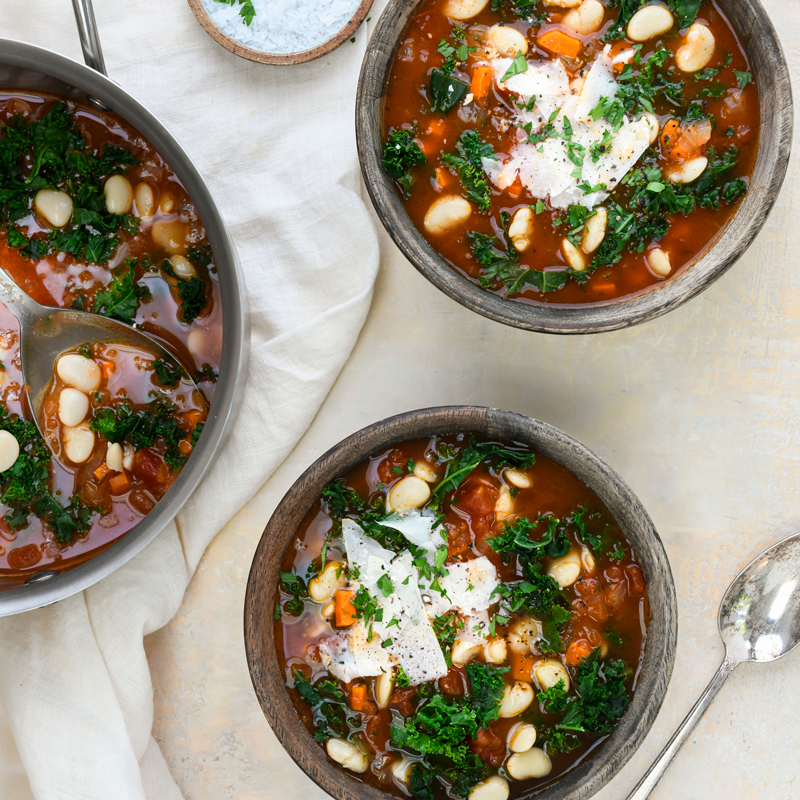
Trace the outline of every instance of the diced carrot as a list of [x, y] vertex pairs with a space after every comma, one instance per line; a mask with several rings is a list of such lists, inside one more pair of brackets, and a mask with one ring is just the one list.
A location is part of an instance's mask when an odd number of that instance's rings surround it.
[[521, 195], [523, 187], [518, 175], [514, 182], [506, 188], [505, 193], [513, 200], [517, 200]]
[[584, 639], [578, 639], [570, 644], [566, 652], [565, 659], [567, 666], [577, 666], [586, 658], [590, 655], [594, 648], [590, 642]]
[[488, 94], [492, 78], [492, 67], [488, 65], [480, 65], [475, 68], [472, 76], [470, 89], [475, 99], [480, 100], [484, 99]]
[[661, 146], [663, 152], [668, 156], [681, 137], [681, 127], [679, 122], [675, 119], [671, 119], [665, 124], [660, 137]]
[[187, 440], [183, 439], [179, 444], [178, 447], [179, 452], [183, 455], [188, 455], [192, 452], [193, 448], [192, 444]]
[[561, 55], [571, 59], [575, 59], [582, 49], [582, 44], [579, 40], [574, 38], [559, 30], [550, 30], [537, 39], [538, 44], [542, 47], [557, 55]]
[[701, 155], [703, 147], [710, 139], [713, 130], [709, 119], [704, 119], [684, 129], [676, 143], [674, 139], [668, 157], [672, 160], [688, 160]]
[[450, 182], [450, 174], [447, 170], [442, 167], [437, 167], [435, 173], [436, 171], [436, 179], [439, 186], [444, 187]]
[[194, 427], [197, 423], [201, 421], [203, 417], [203, 413], [199, 410], [195, 409], [189, 409], [180, 415], [182, 419], [189, 423], [191, 427]]
[[426, 129], [425, 134], [436, 137], [441, 137], [445, 134], [446, 126], [444, 120], [440, 119], [436, 119], [431, 121]]
[[355, 711], [361, 711], [365, 709], [367, 690], [366, 684], [356, 684], [351, 687], [349, 695], [349, 706]]
[[600, 292], [605, 292], [614, 291], [616, 287], [614, 283], [608, 282], [600, 282], [595, 279], [591, 285], [594, 290]]
[[510, 655], [511, 676], [516, 680], [532, 682], [532, 672], [533, 666], [536, 660], [530, 652], [526, 653], [516, 653], [512, 651]]
[[103, 376], [106, 380], [115, 372], [115, 366], [114, 362], [110, 361], [101, 361], [100, 363], [101, 369]]
[[120, 494], [125, 491], [130, 487], [130, 481], [127, 475], [123, 472], [114, 475], [113, 477], [109, 479], [109, 487], [114, 494]]
[[95, 478], [99, 481], [103, 482], [101, 481], [112, 471], [105, 463], [101, 463], [94, 471]]
[[352, 602], [354, 596], [354, 592], [349, 590], [338, 590], [335, 596], [335, 622], [338, 627], [345, 627], [353, 624], [357, 618], [356, 610]]

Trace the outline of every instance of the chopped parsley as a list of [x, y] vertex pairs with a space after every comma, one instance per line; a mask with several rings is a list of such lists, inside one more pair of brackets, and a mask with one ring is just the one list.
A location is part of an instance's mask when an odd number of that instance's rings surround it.
[[492, 191], [480, 159], [485, 158], [496, 160], [493, 148], [481, 140], [479, 133], [475, 130], [467, 130], [460, 135], [456, 143], [457, 154], [443, 154], [441, 158], [442, 163], [457, 174], [465, 190], [465, 197], [474, 202], [482, 212], [490, 210]]

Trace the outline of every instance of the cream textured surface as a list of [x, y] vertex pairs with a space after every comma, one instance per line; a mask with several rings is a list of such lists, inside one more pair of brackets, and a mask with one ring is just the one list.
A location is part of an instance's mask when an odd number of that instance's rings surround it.
[[[672, 562], [680, 606], [678, 655], [671, 687], [657, 723], [640, 751], [599, 796], [603, 800], [623, 800], [667, 740], [723, 658], [716, 627], [716, 607], [732, 576], [765, 546], [800, 528], [800, 306], [800, 274], [797, 261], [798, 159], [794, 158], [781, 196], [765, 230], [732, 271], [692, 303], [654, 322], [626, 331], [588, 337], [554, 338], [517, 331], [480, 318], [441, 295], [406, 262], [385, 234], [381, 239], [382, 266], [369, 316], [352, 355], [306, 435], [253, 501], [215, 538], [201, 562], [177, 617], [146, 641], [156, 689], [155, 736], [184, 795], [192, 800], [300, 798], [320, 800], [326, 796], [289, 760], [266, 723], [250, 686], [242, 640], [242, 596], [250, 561], [263, 526], [288, 487], [314, 459], [345, 436], [370, 422], [414, 408], [453, 402], [499, 406], [546, 420], [584, 441], [624, 476], [652, 515]], [[789, 800], [800, 796], [800, 698], [800, 652], [772, 665], [737, 669], [653, 796], [657, 800]], [[800, 1], [766, 0], [795, 72], [800, 65]], [[363, 29], [357, 35], [359, 47], [368, 35]]]
[[[184, 0], [96, 0], [96, 13], [110, 75], [156, 113], [181, 141], [207, 179], [238, 248], [249, 289], [253, 331], [249, 386], [230, 442], [182, 513], [141, 554], [100, 584], [57, 605], [0, 621], [0, 799], [77, 800], [162, 800], [181, 797], [151, 734], [153, 716], [152, 685], [141, 638], [164, 625], [178, 610], [186, 585], [209, 541], [279, 465], [309, 425], [351, 349], [368, 310], [378, 263], [377, 239], [359, 189], [352, 123], [356, 79], [362, 53], [351, 44], [327, 62], [271, 72], [232, 56], [204, 34]], [[39, 0], [29, 4], [0, 0], [0, 33], [81, 58], [71, 4], [62, 0]]]

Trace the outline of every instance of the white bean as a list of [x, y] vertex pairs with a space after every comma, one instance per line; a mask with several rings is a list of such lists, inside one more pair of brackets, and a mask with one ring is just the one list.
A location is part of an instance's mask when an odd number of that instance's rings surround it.
[[429, 208], [424, 218], [423, 224], [427, 232], [436, 235], [442, 235], [464, 223], [472, 215], [472, 206], [467, 200], [458, 195], [446, 195], [436, 199]]
[[58, 415], [61, 423], [69, 427], [74, 427], [84, 421], [89, 409], [89, 400], [86, 394], [74, 388], [64, 388], [59, 395]]
[[647, 122], [649, 134], [648, 140], [650, 145], [654, 145], [659, 135], [660, 127], [660, 123], [658, 119], [654, 114], [647, 112], [641, 117]]
[[537, 620], [531, 617], [526, 616], [519, 619], [509, 628], [506, 634], [506, 639], [508, 647], [512, 652], [519, 654], [523, 654], [531, 651], [535, 642], [541, 634], [541, 627]]
[[602, 26], [604, 18], [604, 6], [597, 0], [584, 0], [581, 5], [567, 13], [562, 20], [562, 24], [571, 29], [580, 35], [588, 35], [598, 31]]
[[489, 29], [487, 38], [497, 51], [500, 56], [505, 57], [515, 57], [518, 53], [527, 54], [529, 47], [528, 42], [525, 36], [513, 27], [498, 24]]
[[186, 279], [192, 278], [197, 276], [197, 273], [193, 264], [188, 259], [181, 255], [174, 255], [169, 258], [169, 261], [175, 273], [179, 278]]
[[155, 197], [153, 189], [149, 184], [143, 182], [137, 186], [135, 198], [136, 204], [136, 211], [141, 218], [149, 219], [154, 215], [156, 206]]
[[579, 5], [582, 0], [544, 0], [544, 5], [552, 7], [569, 8], [573, 8]]
[[360, 773], [364, 773], [368, 766], [366, 754], [353, 743], [341, 739], [331, 738], [326, 742], [326, 750], [331, 759], [353, 772]]
[[424, 504], [431, 497], [431, 491], [428, 483], [415, 475], [407, 475], [392, 486], [387, 497], [386, 506], [388, 512], [400, 512], [418, 508]]
[[326, 619], [333, 617], [335, 610], [335, 603], [332, 601], [330, 601], [321, 607], [321, 612], [322, 616]]
[[160, 205], [160, 209], [163, 214], [169, 214], [173, 211], [174, 207], [174, 198], [169, 193], [165, 193], [161, 199]]
[[606, 232], [608, 216], [607, 208], [602, 207], [598, 207], [594, 216], [590, 217], [585, 224], [585, 231], [581, 247], [585, 253], [590, 254], [594, 252], [600, 245], [604, 239]]
[[518, 252], [523, 252], [531, 246], [534, 229], [534, 211], [529, 207], [525, 207], [520, 209], [515, 213], [508, 230], [509, 236], [514, 247]]
[[15, 464], [20, 452], [19, 444], [16, 438], [9, 432], [4, 430], [0, 432], [0, 472], [4, 472], [9, 469]]
[[548, 570], [548, 574], [556, 580], [561, 588], [565, 588], [575, 583], [581, 573], [581, 563], [579, 553], [572, 551], [564, 556], [553, 561]]
[[507, 781], [500, 775], [494, 775], [480, 782], [475, 785], [468, 796], [468, 800], [506, 800], [509, 796], [509, 786]]
[[581, 547], [581, 560], [583, 567], [583, 574], [590, 574], [594, 572], [596, 565], [595, 559], [587, 547]]
[[496, 520], [502, 520], [511, 515], [513, 508], [513, 499], [508, 488], [505, 486], [501, 486], [500, 491], [495, 503], [494, 512]]
[[428, 464], [421, 462], [416, 462], [413, 473], [417, 477], [429, 483], [436, 483], [438, 480], [438, 475]]
[[376, 678], [374, 686], [374, 693], [377, 705], [382, 709], [387, 707], [394, 688], [394, 679], [392, 671], [382, 673]]
[[104, 185], [104, 192], [107, 211], [113, 214], [126, 214], [130, 211], [133, 201], [133, 192], [130, 184], [125, 176], [117, 174], [112, 176], [107, 179]]
[[636, 12], [630, 20], [627, 27], [627, 38], [635, 42], [644, 42], [668, 32], [674, 26], [674, 19], [671, 12], [666, 7], [658, 5], [648, 5]]
[[552, 771], [552, 763], [546, 752], [539, 748], [533, 747], [525, 752], [512, 754], [506, 764], [506, 769], [513, 780], [524, 780], [532, 778], [539, 778], [547, 776]]
[[131, 471], [133, 467], [135, 451], [131, 445], [125, 444], [123, 448], [123, 466], [125, 470]]
[[83, 463], [88, 460], [93, 451], [95, 443], [95, 434], [86, 423], [82, 423], [74, 427], [66, 427], [63, 429], [64, 451], [68, 460], [76, 464]]
[[670, 170], [666, 171], [666, 177], [671, 181], [675, 183], [688, 184], [693, 182], [698, 179], [705, 170], [708, 165], [708, 159], [704, 156], [699, 156], [688, 161]]
[[537, 738], [537, 732], [534, 725], [527, 723], [519, 723], [509, 730], [508, 741], [509, 749], [513, 752], [525, 752], [533, 747]]
[[121, 444], [117, 443], [110, 443], [107, 448], [106, 465], [109, 469], [115, 472], [123, 472], [123, 450]]
[[517, 716], [525, 711], [531, 704], [534, 698], [534, 693], [532, 687], [528, 683], [521, 681], [517, 681], [511, 686], [505, 685], [504, 694], [499, 707], [499, 717], [504, 718], [509, 718]]
[[155, 244], [171, 254], [178, 254], [185, 250], [188, 227], [185, 223], [179, 220], [174, 220], [170, 221], [161, 221], [154, 223], [151, 229], [151, 236]]
[[545, 690], [557, 685], [559, 681], [564, 681], [564, 690], [568, 691], [570, 687], [570, 681], [568, 673], [566, 669], [561, 662], [555, 659], [545, 659], [534, 665], [534, 675], [541, 688]]
[[488, 640], [484, 645], [483, 649], [485, 661], [490, 664], [499, 665], [505, 662], [507, 655], [507, 644], [505, 638], [500, 637]]
[[40, 189], [34, 199], [34, 205], [37, 212], [54, 228], [62, 228], [68, 223], [72, 215], [73, 205], [71, 197], [66, 192], [47, 189]]
[[714, 54], [715, 46], [715, 37], [708, 27], [700, 23], [693, 23], [686, 33], [685, 42], [677, 51], [675, 56], [677, 65], [682, 71], [692, 73], [703, 69], [709, 62]]
[[487, 6], [489, 0], [447, 0], [443, 10], [446, 15], [452, 19], [463, 20], [469, 19], [477, 15]]
[[483, 644], [457, 637], [455, 640], [451, 650], [451, 660], [454, 665], [458, 666], [467, 664], [481, 652]]
[[532, 481], [529, 475], [523, 471], [512, 468], [510, 468], [504, 471], [504, 476], [507, 481], [517, 488], [522, 489], [529, 489], [532, 485]]
[[647, 252], [646, 257], [647, 263], [651, 270], [658, 276], [665, 277], [669, 275], [671, 271], [671, 265], [669, 255], [663, 250], [658, 247]]
[[394, 762], [391, 768], [392, 775], [398, 783], [407, 784], [409, 779], [409, 775], [413, 767], [413, 763], [407, 759], [401, 758]]
[[566, 261], [569, 267], [576, 271], [581, 271], [586, 269], [587, 265], [586, 260], [583, 253], [576, 248], [566, 237], [562, 242], [562, 249]]
[[58, 375], [64, 383], [88, 394], [98, 388], [101, 378], [101, 371], [96, 361], [79, 354], [66, 354], [59, 358], [56, 369]]
[[344, 566], [340, 561], [332, 561], [327, 563], [324, 569], [316, 576], [310, 580], [308, 586], [309, 594], [313, 600], [319, 603], [326, 603], [331, 600], [338, 589], [345, 585], [347, 581]]

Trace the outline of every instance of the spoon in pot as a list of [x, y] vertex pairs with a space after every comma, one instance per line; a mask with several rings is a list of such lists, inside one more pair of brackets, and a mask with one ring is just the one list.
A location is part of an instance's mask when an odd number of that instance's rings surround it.
[[154, 338], [119, 321], [84, 311], [44, 306], [34, 300], [0, 268], [0, 298], [19, 321], [19, 347], [22, 376], [28, 391], [28, 399], [34, 421], [40, 433], [44, 435], [40, 422], [40, 412], [46, 389], [53, 376], [55, 364], [61, 354], [87, 344], [98, 342], [109, 344], [128, 345], [143, 350], [168, 363], [171, 367], [182, 371], [181, 383], [187, 383], [187, 390], [199, 390], [183, 364]]
[[800, 534], [795, 534], [770, 547], [744, 568], [726, 591], [718, 613], [718, 627], [726, 649], [726, 656], [713, 679], [649, 770], [629, 796], [627, 800], [644, 800], [648, 798], [722, 686], [737, 665], [744, 662], [766, 663], [784, 656], [800, 643]]

